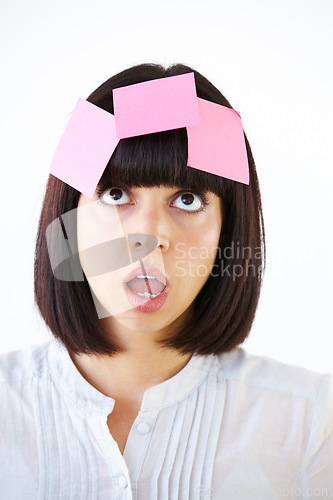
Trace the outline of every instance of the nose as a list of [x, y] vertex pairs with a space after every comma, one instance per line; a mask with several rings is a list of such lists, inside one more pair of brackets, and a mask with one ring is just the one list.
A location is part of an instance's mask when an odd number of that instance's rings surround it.
[[130, 253], [133, 262], [141, 259], [146, 256], [154, 250], [158, 245], [158, 240], [154, 236], [145, 234], [128, 234], [127, 237]]
[[129, 241], [132, 251], [137, 252], [142, 250], [152, 243], [153, 239], [155, 242], [155, 247], [159, 248], [162, 252], [166, 252], [170, 246], [170, 237], [171, 231], [170, 222], [167, 214], [163, 207], [158, 207], [156, 203], [154, 204], [149, 204], [140, 208], [137, 212], [131, 228], [131, 234]]

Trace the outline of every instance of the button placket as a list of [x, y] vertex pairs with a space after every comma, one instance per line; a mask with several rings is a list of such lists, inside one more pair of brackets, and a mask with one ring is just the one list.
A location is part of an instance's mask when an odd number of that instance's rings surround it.
[[93, 419], [91, 419], [91, 423], [93, 422], [92, 428], [103, 455], [104, 461], [107, 465], [107, 468], [104, 473], [104, 482], [110, 482], [109, 493], [114, 487], [115, 494], [115, 498], [121, 498], [125, 500], [132, 500], [132, 491], [130, 477], [128, 471], [127, 465], [121, 453], [117, 444], [110, 433], [107, 424], [107, 415], [97, 416]]
[[149, 443], [152, 436], [153, 429], [158, 415], [158, 410], [141, 410], [134, 422], [128, 437], [124, 453], [124, 458], [128, 468], [133, 485], [138, 480], [142, 465], [143, 462], [148, 449]]

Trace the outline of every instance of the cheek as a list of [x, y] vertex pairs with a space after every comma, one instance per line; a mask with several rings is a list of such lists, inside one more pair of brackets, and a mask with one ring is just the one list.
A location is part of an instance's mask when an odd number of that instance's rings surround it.
[[[97, 271], [109, 272], [119, 268], [122, 261], [123, 248], [126, 252], [127, 244], [124, 238], [124, 232], [116, 211], [101, 208], [96, 202], [83, 204], [78, 206], [77, 213], [77, 240], [80, 262], [83, 270], [88, 278], [97, 274]], [[119, 264], [117, 260], [119, 256]]]
[[190, 278], [202, 282], [206, 280], [210, 273], [215, 260], [220, 236], [221, 225], [221, 221], [217, 216], [217, 219], [213, 220], [199, 228], [194, 232], [188, 232], [183, 235], [176, 247], [176, 268], [182, 277], [186, 276]]
[[[195, 253], [195, 249], [202, 249], [210, 254], [215, 252], [218, 245], [220, 236], [222, 222], [222, 218], [219, 212], [217, 212], [206, 220], [198, 227], [193, 231], [189, 232], [185, 232], [184, 237], [184, 241], [188, 249], [193, 249], [192, 253]], [[196, 252], [197, 255], [199, 252]]]

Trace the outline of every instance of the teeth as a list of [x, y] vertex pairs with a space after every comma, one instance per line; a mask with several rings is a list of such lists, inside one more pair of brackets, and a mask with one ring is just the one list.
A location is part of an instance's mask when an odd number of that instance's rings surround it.
[[157, 294], [151, 294], [147, 292], [144, 293], [136, 292], [136, 294], [143, 298], [145, 298], [149, 299], [157, 297], [161, 292]]
[[144, 279], [157, 279], [153, 276], [147, 275], [138, 275], [137, 278]]

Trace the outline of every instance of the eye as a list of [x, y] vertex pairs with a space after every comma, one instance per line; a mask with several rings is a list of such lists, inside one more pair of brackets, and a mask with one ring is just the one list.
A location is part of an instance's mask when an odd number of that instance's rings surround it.
[[120, 188], [114, 187], [113, 187], [106, 190], [99, 194], [99, 198], [104, 204], [109, 205], [122, 205], [126, 204], [130, 202], [130, 198], [126, 192]]
[[204, 209], [206, 203], [204, 201], [201, 197], [193, 193], [189, 192], [186, 192], [181, 194], [177, 197], [173, 203], [173, 206], [180, 209], [190, 212], [199, 212]]

